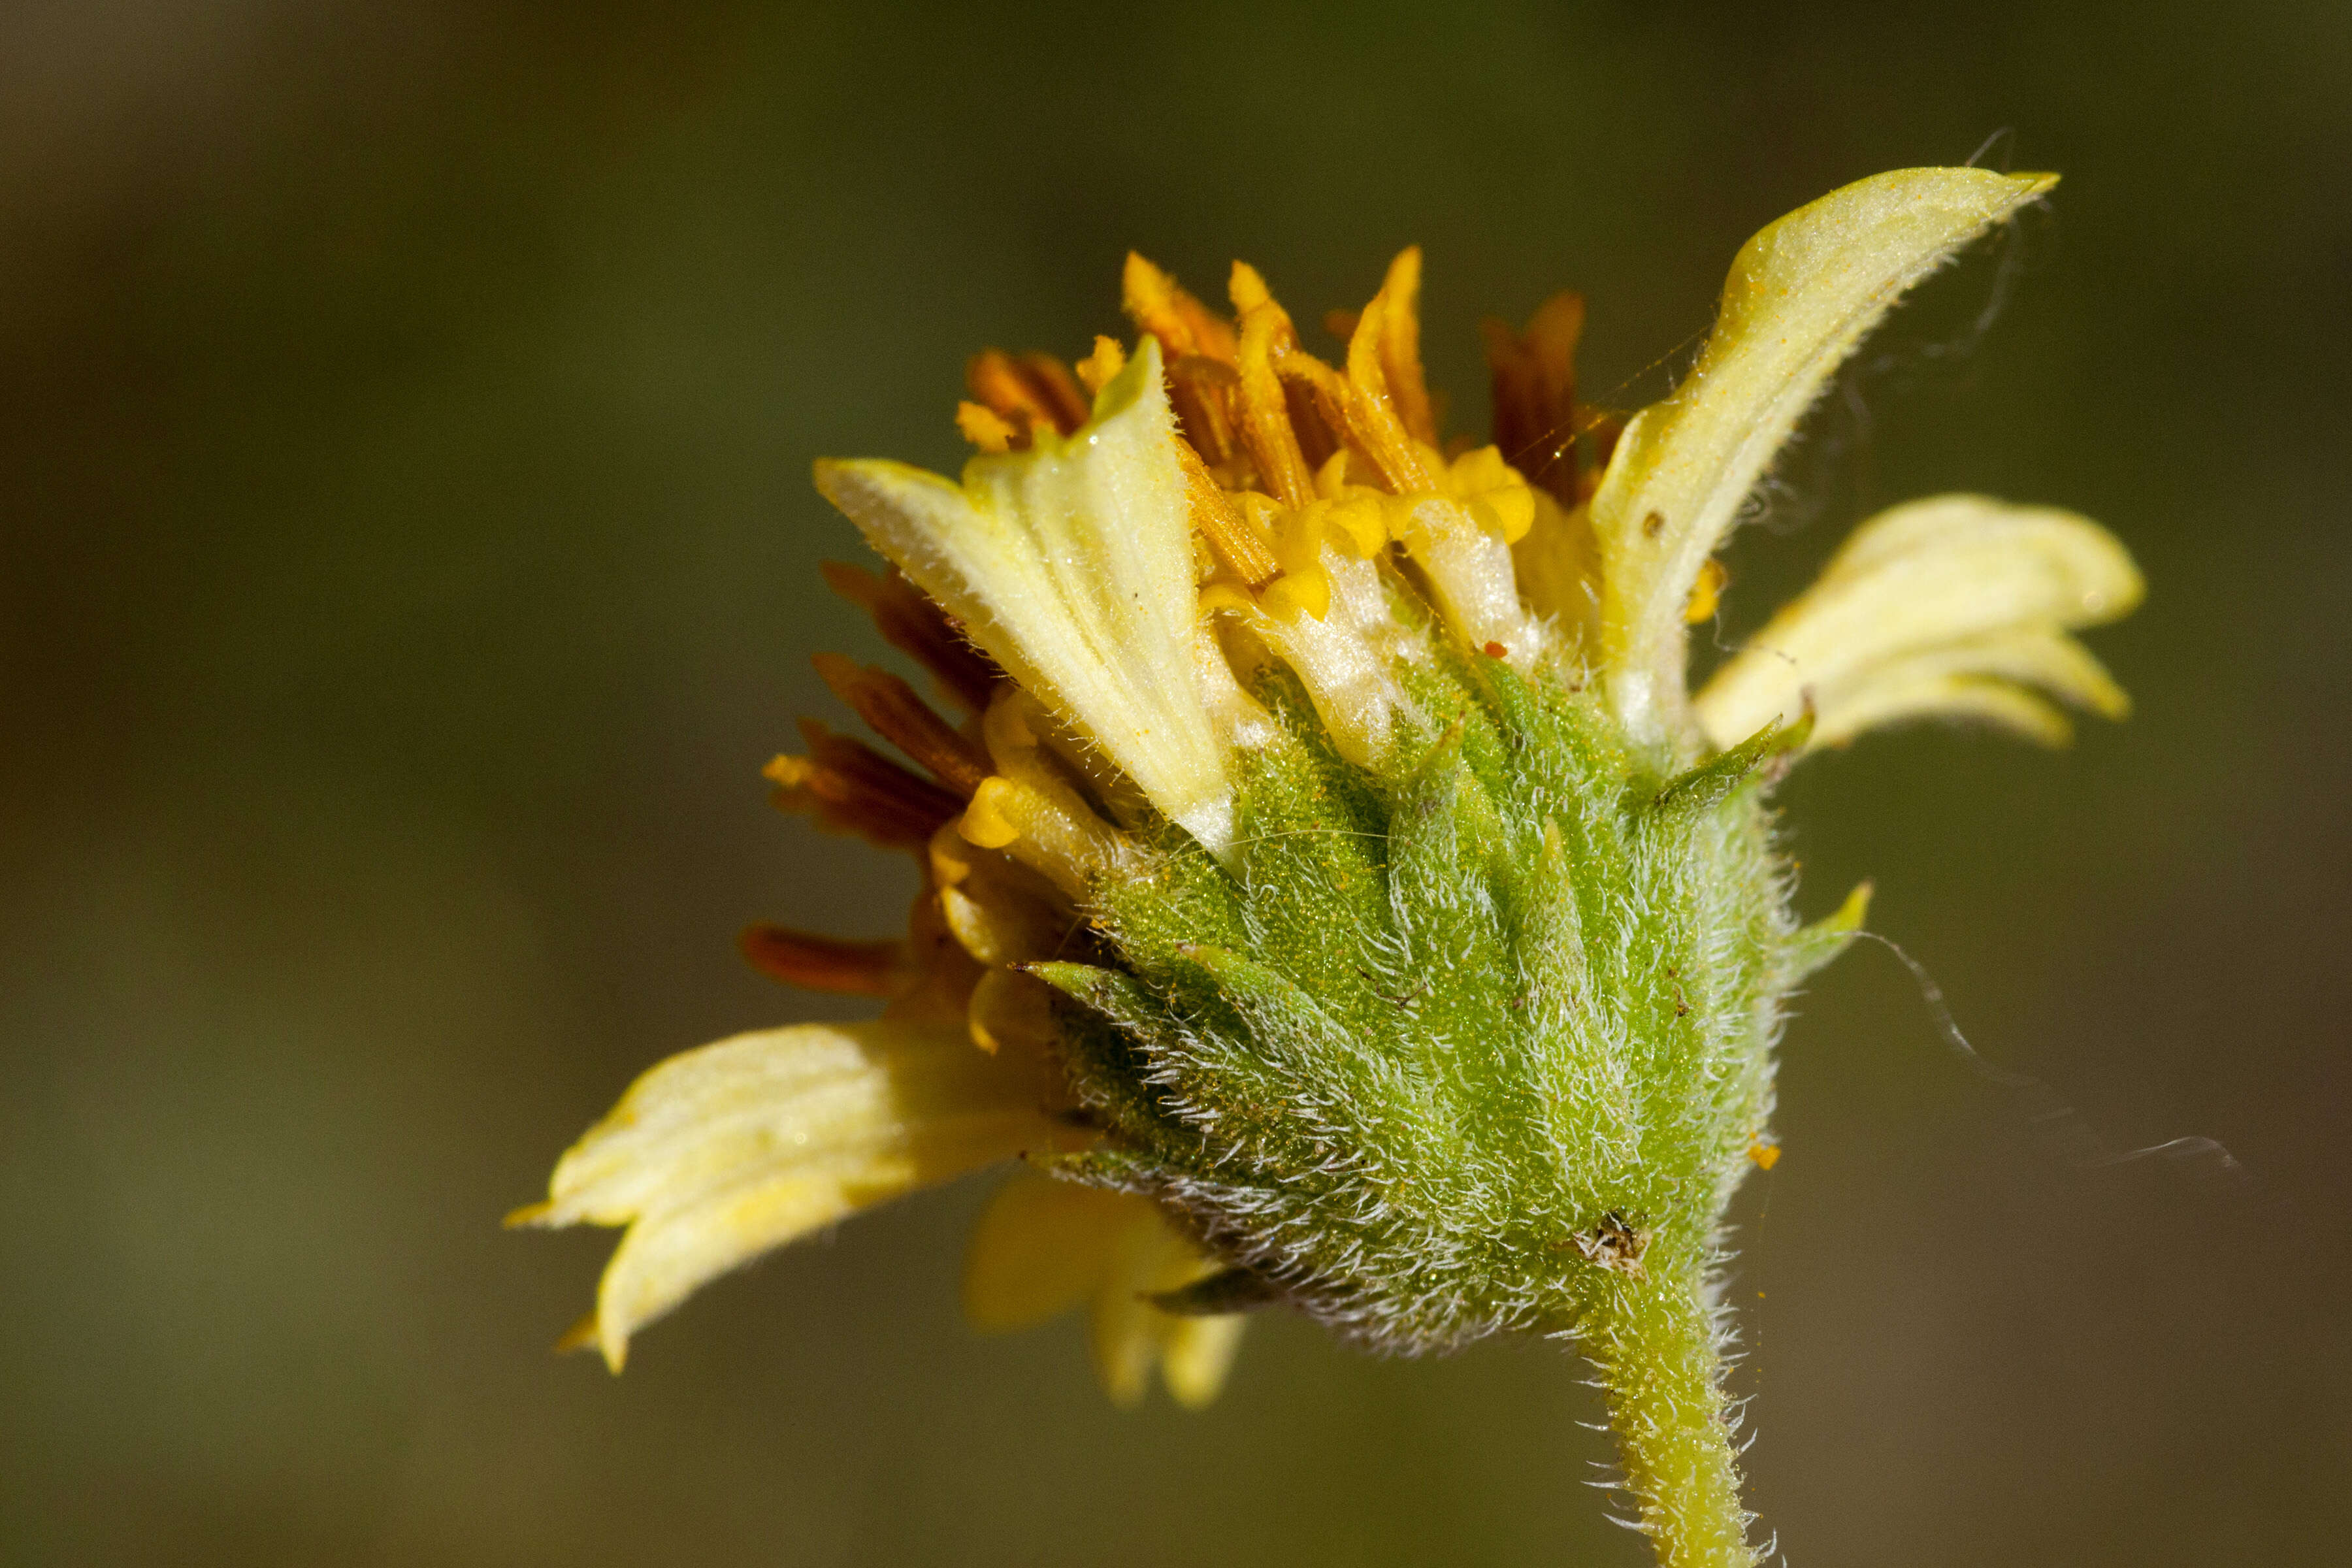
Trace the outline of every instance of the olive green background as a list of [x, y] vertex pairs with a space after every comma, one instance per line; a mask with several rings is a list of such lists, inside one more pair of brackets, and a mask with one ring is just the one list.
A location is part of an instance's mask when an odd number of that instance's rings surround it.
[[1875, 875], [1874, 922], [1927, 963], [1987, 1056], [2042, 1076], [2116, 1147], [2219, 1137], [2251, 1175], [2158, 1160], [2079, 1170], [1937, 1043], [1918, 994], [1885, 952], [1861, 948], [1817, 981], [1786, 1044], [1780, 1166], [1742, 1195], [1738, 1276], [1756, 1506], [1802, 1564], [2276, 1564], [2335, 1560], [2352, 1524], [2352, 1064], [2347, 1064], [2348, 427], [2352, 258], [2352, 15], [2337, 5], [1221, 6], [723, 8], [21, 0], [0, 16], [0, 1560], [12, 1563], [1636, 1564], [1642, 1543], [1603, 1521], [1596, 1400], [1550, 1347], [1494, 1346], [1435, 1363], [1364, 1360], [1279, 1317], [1253, 1327], [1227, 1397], [1207, 1414], [1111, 1410], [1093, 1389], [1076, 1323], [987, 1342], [957, 1321], [958, 1249], [984, 1182], [906, 1202], [721, 1284], [643, 1338], [625, 1378], [546, 1348], [586, 1305], [608, 1237], [501, 1234], [564, 1144], [658, 1056], [741, 1028], [857, 1009], [782, 992], [742, 968], [731, 937], [755, 916], [880, 934], [899, 921], [910, 872], [771, 812], [756, 771], [805, 710], [835, 718], [806, 656], [879, 646], [814, 572], [861, 548], [807, 484], [816, 455], [885, 453], [950, 466], [961, 360], [985, 343], [1076, 352], [1117, 323], [1117, 265], [1132, 244], [1213, 295], [1233, 256], [1255, 260], [1304, 321], [1366, 298], [1397, 246], [1426, 245], [1428, 354], [1463, 428], [1485, 426], [1475, 322], [1573, 285], [1591, 300], [1586, 389], [1627, 404], [1659, 395], [1696, 339], [1738, 242], [1777, 214], [1870, 172], [1969, 158], [2066, 172], [2052, 208], [1936, 284], [1876, 339], [1784, 468], [1772, 516], [1737, 545], [1726, 639], [1754, 625], [1870, 507], [1946, 487], [2071, 504], [2115, 526], [2153, 583], [2141, 614], [2095, 639], [2141, 707], [2060, 755], [1937, 729], [1810, 762], [1785, 795], [1810, 911]]

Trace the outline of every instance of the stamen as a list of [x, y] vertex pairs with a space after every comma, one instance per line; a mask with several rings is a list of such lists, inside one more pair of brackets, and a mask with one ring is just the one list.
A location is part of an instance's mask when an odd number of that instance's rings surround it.
[[1052, 410], [1060, 433], [1067, 436], [1084, 426], [1092, 415], [1091, 399], [1081, 387], [1068, 367], [1059, 357], [1039, 352], [1023, 355], [1019, 363], [1024, 378]]
[[769, 922], [755, 922], [740, 932], [739, 943], [745, 957], [755, 967], [773, 978], [802, 988], [829, 994], [889, 996], [913, 977], [905, 943], [899, 941], [847, 941], [803, 931]]
[[1221, 468], [1231, 464], [1238, 450], [1231, 406], [1237, 394], [1238, 377], [1233, 364], [1198, 354], [1168, 361], [1165, 374], [1171, 404], [1182, 435], [1207, 464]]
[[1391, 263], [1377, 300], [1382, 303], [1380, 356], [1390, 396], [1405, 428], [1415, 438], [1434, 447], [1438, 441], [1438, 432], [1419, 353], [1418, 297], [1422, 272], [1422, 252], [1417, 245], [1402, 250]]
[[1580, 295], [1562, 291], [1539, 305], [1524, 331], [1516, 333], [1504, 322], [1491, 318], [1480, 323], [1492, 378], [1495, 442], [1510, 463], [1570, 510], [1580, 500], [1580, 476], [1576, 449], [1574, 356], [1584, 323], [1585, 307]]
[[1294, 347], [1294, 351], [1276, 360], [1276, 374], [1283, 379], [1287, 403], [1295, 420], [1303, 421], [1305, 426], [1329, 432], [1329, 440], [1320, 443], [1314, 460], [1319, 471], [1350, 449], [1368, 455], [1370, 451], [1353, 412], [1356, 392], [1337, 371], [1318, 358]]
[[1030, 433], [1043, 426], [1067, 436], [1085, 423], [1090, 413], [1089, 403], [1066, 366], [1052, 355], [1031, 353], [1017, 359], [1001, 350], [989, 349], [974, 356], [967, 364], [967, 382], [973, 397], [992, 410], [1015, 433], [1012, 445], [1024, 448], [1030, 444]]
[[1277, 568], [1276, 561], [1263, 541], [1247, 525], [1229, 496], [1208, 471], [1199, 454], [1186, 443], [1179, 442], [1178, 456], [1184, 468], [1193, 526], [1208, 542], [1222, 570], [1254, 588], [1272, 578]]
[[985, 405], [963, 400], [958, 404], [956, 421], [959, 430], [971, 445], [985, 453], [1002, 453], [1011, 448], [1018, 439], [1025, 446], [1025, 434]]
[[1296, 348], [1295, 329], [1281, 307], [1269, 300], [1248, 310], [1243, 321], [1239, 351], [1242, 439], [1266, 489], [1286, 506], [1304, 506], [1313, 496], [1311, 473], [1292, 426], [1287, 404], [1274, 368], [1277, 358]]
[[807, 756], [778, 755], [761, 772], [777, 785], [776, 803], [782, 809], [809, 812], [828, 830], [856, 834], [882, 847], [908, 847], [925, 844], [940, 825], [954, 818], [963, 803], [959, 797], [919, 777], [855, 740], [831, 733], [822, 723], [804, 719], [799, 724], [811, 752]]
[[992, 770], [984, 753], [930, 709], [906, 681], [878, 668], [860, 666], [838, 654], [818, 654], [813, 662], [828, 687], [874, 730], [956, 794], [967, 799]]
[[1286, 406], [1302, 453], [1309, 468], [1318, 469], [1345, 448], [1339, 431], [1345, 427], [1324, 416], [1321, 401], [1311, 387], [1294, 379], [1283, 377], [1282, 385]]
[[1260, 272], [1250, 264], [1236, 259], [1233, 265], [1229, 279], [1228, 293], [1237, 319], [1245, 318], [1251, 310], [1274, 302], [1270, 290]]
[[1436, 489], [1424, 447], [1418, 447], [1398, 413], [1384, 362], [1383, 347], [1390, 337], [1387, 286], [1367, 306], [1348, 348], [1347, 374], [1350, 394], [1345, 409], [1350, 434], [1387, 479], [1392, 491], [1401, 496]]
[[1125, 351], [1117, 340], [1102, 335], [1097, 335], [1093, 352], [1076, 366], [1077, 376], [1090, 393], [1098, 394], [1124, 368], [1126, 362]]
[[944, 689], [975, 712], [984, 710], [1003, 677], [991, 659], [971, 646], [947, 615], [931, 600], [919, 592], [893, 567], [879, 576], [851, 564], [827, 562], [820, 568], [827, 584], [837, 595], [866, 610], [887, 643], [918, 661], [940, 681]]
[[1123, 308], [1139, 328], [1160, 340], [1169, 362], [1194, 354], [1232, 364], [1235, 355], [1234, 329], [1178, 284], [1173, 278], [1135, 252], [1128, 254], [1122, 279]]

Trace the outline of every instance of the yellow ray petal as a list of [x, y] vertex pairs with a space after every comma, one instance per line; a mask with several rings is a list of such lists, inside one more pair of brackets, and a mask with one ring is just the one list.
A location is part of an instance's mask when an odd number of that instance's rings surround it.
[[1040, 429], [1030, 450], [974, 458], [959, 484], [889, 461], [818, 462], [817, 487], [1019, 682], [1082, 730], [1164, 812], [1214, 852], [1226, 850], [1232, 835], [1231, 789], [1222, 742], [1197, 689], [1193, 636], [1198, 622], [1190, 500], [1163, 380], [1158, 341], [1149, 339], [1097, 400], [1093, 419], [1066, 438]]
[[2070, 742], [2074, 728], [2065, 714], [2049, 701], [2022, 688], [1999, 680], [1945, 676], [1874, 687], [1846, 706], [1840, 743], [1869, 729], [1906, 720], [1930, 718], [1980, 722], [2009, 731], [2019, 737], [2054, 748]]
[[962, 1286], [963, 1307], [970, 1321], [982, 1331], [1005, 1331], [1035, 1325], [1076, 1305], [1099, 1289], [1114, 1252], [1148, 1203], [1130, 1195], [1082, 1187], [1028, 1171], [1017, 1171], [1001, 1187], [979, 1219], [971, 1239]]
[[[1113, 1237], [1092, 1311], [1091, 1342], [1098, 1377], [1113, 1403], [1129, 1406], [1144, 1397], [1154, 1364], [1160, 1364], [1173, 1395], [1195, 1409], [1213, 1398], [1230, 1363], [1241, 1323], [1240, 1318], [1197, 1319], [1174, 1316], [1153, 1305], [1147, 1298], [1190, 1284], [1214, 1271], [1216, 1266], [1169, 1226], [1156, 1206], [1138, 1198], [1121, 1230]], [[1231, 1327], [1202, 1332], [1198, 1325], [1226, 1322]], [[1164, 1360], [1172, 1351], [1180, 1359], [1172, 1365]]]
[[1793, 721], [1810, 698], [1816, 715], [1814, 744], [1841, 744], [1874, 724], [1948, 710], [1958, 716], [1990, 717], [2040, 740], [2063, 740], [2067, 726], [2044, 702], [2020, 703], [1987, 696], [1989, 687], [2034, 688], [2095, 712], [2120, 718], [2128, 700], [2097, 661], [2064, 631], [2120, 617], [2139, 602], [2143, 581], [2124, 548], [2097, 524], [2059, 509], [2013, 506], [1981, 497], [1953, 495], [1906, 503], [1864, 522], [1810, 589], [1784, 607], [1702, 690], [1696, 706], [1706, 735], [1725, 745], [1772, 721]]
[[1188, 1409], [1201, 1409], [1213, 1403], [1222, 1389], [1235, 1357], [1247, 1320], [1243, 1314], [1175, 1320], [1169, 1329], [1162, 1352], [1162, 1377], [1173, 1399]]
[[1943, 711], [1951, 692], [1964, 693], [1950, 716], [1990, 718], [2026, 736], [2055, 746], [2071, 739], [2071, 727], [2053, 712], [2056, 722], [2014, 722], [1985, 710], [1976, 690], [1988, 687], [2040, 692], [2110, 719], [2122, 719], [2130, 711], [2129, 698], [2098, 660], [2074, 638], [2048, 628], [2022, 628], [1931, 648], [1875, 666], [1839, 688], [1811, 738], [1815, 745], [1843, 745], [1867, 730], [1916, 717], [1932, 717]]
[[610, 1113], [565, 1154], [554, 1173], [549, 1201], [531, 1222], [552, 1226], [585, 1222], [629, 1227], [603, 1277], [597, 1301], [597, 1342], [614, 1370], [621, 1368], [631, 1333], [672, 1309], [700, 1285], [780, 1245], [869, 1205], [1033, 1148], [1050, 1147], [1056, 1129], [1038, 1109], [1047, 1093], [1041, 1062], [1027, 1054], [992, 1058], [973, 1048], [963, 1028], [877, 1022], [849, 1026], [805, 1025], [740, 1036], [671, 1058], [642, 1076]]
[[1694, 371], [1666, 401], [1645, 410], [1627, 426], [1591, 506], [1604, 566], [1601, 640], [1612, 704], [1637, 736], [1656, 743], [1686, 740], [1689, 725], [1683, 683], [1685, 635], [1683, 613], [1702, 564], [1720, 545], [1754, 484], [1835, 369], [1898, 297], [1973, 237], [2049, 190], [2055, 175], [2004, 175], [1975, 169], [1921, 169], [1889, 173], [1849, 185], [1771, 224], [1743, 246], [1727, 279], [1717, 323]]

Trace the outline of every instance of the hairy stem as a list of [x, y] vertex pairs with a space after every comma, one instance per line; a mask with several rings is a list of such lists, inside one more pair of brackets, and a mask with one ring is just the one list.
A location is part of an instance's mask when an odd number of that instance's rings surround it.
[[1643, 1529], [1652, 1539], [1661, 1568], [1751, 1568], [1758, 1559], [1746, 1536], [1749, 1515], [1743, 1510], [1714, 1319], [1696, 1268], [1686, 1274], [1622, 1281], [1583, 1327], [1581, 1348], [1600, 1370], [1627, 1485], [1637, 1501]]

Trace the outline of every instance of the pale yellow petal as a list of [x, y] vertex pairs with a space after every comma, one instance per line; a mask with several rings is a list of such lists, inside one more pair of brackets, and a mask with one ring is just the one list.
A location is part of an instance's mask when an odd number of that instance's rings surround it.
[[1122, 1239], [1136, 1222], [1139, 1206], [1150, 1207], [1142, 1199], [1059, 1182], [1031, 1171], [1017, 1171], [999, 1189], [979, 1220], [971, 1239], [962, 1285], [963, 1309], [973, 1326], [985, 1331], [1003, 1331], [1032, 1326], [1078, 1304], [1099, 1290]]
[[1867, 729], [1907, 720], [1932, 719], [1982, 722], [2050, 747], [2064, 746], [2072, 739], [2073, 728], [2065, 714], [2050, 702], [2024, 689], [1996, 680], [1948, 676], [1905, 684], [1875, 687], [1864, 694], [1845, 710], [1845, 721], [1834, 743], [1843, 743]]
[[1113, 1241], [1092, 1310], [1090, 1341], [1098, 1379], [1114, 1404], [1131, 1406], [1143, 1397], [1171, 1319], [1145, 1299], [1153, 1292], [1181, 1288], [1206, 1271], [1196, 1252], [1167, 1226], [1155, 1208], [1139, 1200]]
[[2098, 660], [2074, 637], [2048, 629], [2019, 629], [1926, 650], [1878, 665], [1836, 689], [1815, 726], [1811, 744], [1842, 746], [1869, 729], [1919, 717], [1988, 718], [2034, 740], [2060, 745], [2071, 738], [2071, 727], [2043, 701], [2033, 703], [2054, 721], [2015, 722], [1984, 710], [1980, 692], [1987, 688], [2041, 692], [2107, 718], [2119, 719], [2129, 713], [2129, 699]]
[[1743, 247], [1727, 278], [1717, 325], [1694, 371], [1667, 400], [1639, 414], [1623, 431], [1591, 511], [1604, 565], [1601, 640], [1612, 704], [1637, 737], [1656, 743], [1687, 741], [1684, 611], [1702, 565], [1722, 542], [1758, 479], [1832, 373], [1897, 298], [1972, 238], [2049, 190], [2054, 175], [2005, 175], [1972, 168], [1890, 172], [1843, 188], [1768, 226]]
[[604, 1273], [598, 1295], [597, 1340], [610, 1365], [620, 1368], [631, 1333], [667, 1311], [702, 1284], [782, 1244], [870, 1205], [1029, 1149], [1049, 1147], [1056, 1130], [1039, 1109], [1047, 1091], [1042, 1064], [1031, 1057], [992, 1058], [973, 1048], [961, 1027], [878, 1022], [848, 1026], [806, 1025], [736, 1037], [668, 1059], [649, 1071], [558, 1163], [547, 1203], [532, 1222], [554, 1226], [583, 1222], [630, 1227]]
[[1224, 851], [1232, 834], [1231, 788], [1223, 742], [1199, 689], [1193, 657], [1197, 616], [1190, 500], [1155, 340], [1151, 339], [1097, 397], [1093, 420], [1066, 438], [1041, 429], [1031, 450], [974, 458], [960, 484], [887, 460], [819, 463], [817, 487], [1023, 685], [1083, 731], [1165, 813], [1214, 851]]
[[1157, 1206], [1139, 1198], [1123, 1228], [1115, 1238], [1093, 1309], [1091, 1341], [1098, 1378], [1114, 1403], [1129, 1406], [1144, 1397], [1153, 1367], [1180, 1342], [1188, 1359], [1183, 1366], [1163, 1370], [1171, 1390], [1189, 1404], [1206, 1404], [1222, 1382], [1223, 1367], [1216, 1363], [1214, 1335], [1202, 1338], [1192, 1331], [1201, 1320], [1169, 1314], [1151, 1303], [1149, 1297], [1185, 1287], [1214, 1272], [1217, 1266], [1170, 1226]]
[[1162, 1377], [1173, 1399], [1188, 1409], [1201, 1409], [1213, 1402], [1223, 1387], [1234, 1359], [1247, 1320], [1244, 1314], [1178, 1319], [1170, 1327], [1162, 1352]]
[[2063, 738], [2066, 726], [2044, 703], [2013, 704], [1984, 695], [1989, 686], [2028, 687], [2114, 718], [2127, 710], [2128, 700], [2095, 659], [2064, 632], [2126, 615], [2142, 596], [2142, 580], [2123, 546], [2097, 524], [2057, 508], [2011, 506], [1983, 497], [1955, 495], [1906, 503], [1864, 522], [1807, 592], [1787, 605], [1706, 685], [1696, 704], [1705, 731], [1719, 746], [1732, 743], [1770, 721], [1793, 721], [1810, 700], [1816, 715], [1813, 744], [1840, 744], [1875, 724], [1946, 710], [1966, 717], [1992, 717], [2038, 739]]

